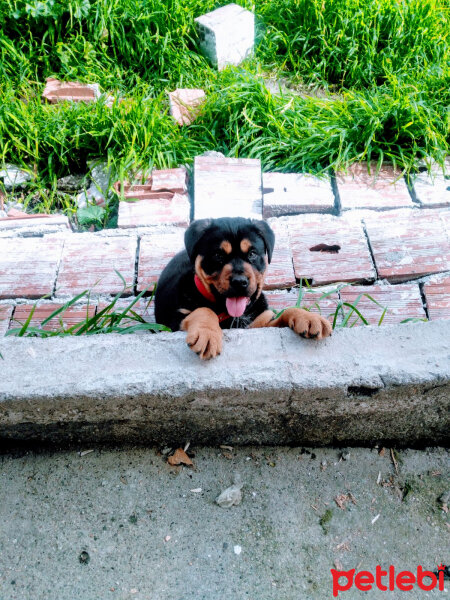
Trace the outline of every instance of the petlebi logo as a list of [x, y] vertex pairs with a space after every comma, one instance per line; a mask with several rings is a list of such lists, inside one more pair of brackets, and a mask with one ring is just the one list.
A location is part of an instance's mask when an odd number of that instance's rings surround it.
[[409, 571], [401, 571], [397, 573], [394, 566], [389, 566], [387, 570], [383, 570], [381, 566], [377, 565], [375, 570], [375, 574], [369, 571], [359, 571], [357, 574], [355, 568], [347, 571], [331, 569], [333, 597], [337, 597], [340, 592], [344, 592], [349, 590], [353, 587], [361, 591], [369, 591], [375, 588], [381, 591], [392, 591], [396, 590], [405, 591], [410, 591], [416, 588], [426, 591], [430, 591], [436, 588], [441, 591], [444, 591], [444, 579], [445, 565], [440, 564], [437, 569], [437, 575], [430, 571], [424, 570], [420, 564], [415, 572]]

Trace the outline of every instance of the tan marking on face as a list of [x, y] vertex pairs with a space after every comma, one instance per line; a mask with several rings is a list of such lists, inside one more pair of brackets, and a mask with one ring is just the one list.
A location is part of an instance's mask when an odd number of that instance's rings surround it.
[[187, 309], [181, 308], [177, 310], [179, 311], [177, 312], [181, 312], [180, 313], [185, 315], [189, 315], [192, 311]]
[[232, 246], [230, 242], [225, 240], [220, 245], [220, 247], [225, 253], [230, 254], [231, 254], [232, 250]]
[[240, 247], [242, 252], [245, 253], [247, 253], [252, 246], [252, 243], [246, 238], [244, 238], [240, 243]]
[[225, 264], [220, 273], [215, 278], [213, 283], [220, 294], [226, 293], [229, 289], [230, 285], [230, 280], [232, 273], [232, 266], [229, 264]]
[[210, 286], [210, 282], [208, 281], [209, 277], [204, 271], [202, 268], [201, 263], [202, 265], [203, 256], [199, 255], [196, 257], [195, 264], [195, 272], [207, 290], [207, 291], [211, 293]]

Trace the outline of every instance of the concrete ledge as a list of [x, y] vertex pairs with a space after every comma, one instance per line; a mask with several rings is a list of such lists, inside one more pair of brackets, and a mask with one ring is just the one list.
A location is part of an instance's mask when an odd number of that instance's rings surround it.
[[58, 443], [83, 442], [182, 443], [189, 439], [192, 443], [275, 444], [371, 444], [384, 441], [404, 445], [427, 443], [444, 444], [450, 439], [450, 321], [434, 322], [339, 330], [328, 340], [321, 342], [303, 340], [288, 330], [239, 330], [226, 332], [224, 352], [217, 360], [203, 363], [186, 347], [184, 333], [149, 335], [111, 335], [79, 338], [25, 339], [2, 339], [0, 345], [2, 374], [0, 380], [0, 440], [38, 440]]

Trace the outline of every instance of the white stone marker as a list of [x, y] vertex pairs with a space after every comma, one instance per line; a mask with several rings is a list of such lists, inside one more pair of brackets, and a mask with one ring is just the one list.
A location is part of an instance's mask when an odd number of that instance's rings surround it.
[[210, 156], [196, 156], [194, 170], [194, 219], [228, 217], [239, 217], [262, 219], [262, 200], [261, 165], [259, 159], [241, 159]]
[[238, 5], [231, 3], [195, 19], [200, 39], [200, 48], [204, 54], [219, 71], [230, 65], [238, 65], [254, 51], [254, 14]]

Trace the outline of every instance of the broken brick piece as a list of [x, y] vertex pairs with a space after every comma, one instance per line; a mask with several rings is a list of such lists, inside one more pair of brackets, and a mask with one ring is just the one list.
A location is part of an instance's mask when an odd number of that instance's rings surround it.
[[[405, 320], [414, 318], [425, 319], [426, 315], [423, 306], [420, 291], [418, 284], [413, 284], [358, 286], [348, 286], [340, 290], [341, 300], [353, 305], [361, 294], [362, 296], [355, 306], [370, 325], [378, 325], [386, 306], [387, 310], [380, 325], [400, 323]], [[349, 319], [349, 326], [355, 322], [356, 327], [364, 324], [355, 312]], [[345, 314], [351, 311], [351, 307], [344, 307]], [[373, 298], [379, 305], [372, 301], [366, 294]]]
[[169, 94], [170, 113], [180, 126], [189, 125], [193, 122], [198, 115], [201, 105], [205, 101], [206, 97], [205, 92], [201, 89], [177, 89]]
[[100, 96], [100, 92], [98, 84], [82, 84], [78, 82], [65, 82], [52, 78], [47, 78], [47, 82], [43, 92], [42, 97], [52, 104], [68, 100], [75, 102], [81, 102], [79, 101], [90, 102], [94, 101]]
[[39, 298], [53, 293], [57, 270], [63, 247], [63, 240], [48, 236], [36, 238], [28, 238], [0, 239], [0, 298]]
[[[59, 313], [43, 326], [42, 329], [46, 331], [58, 331], [72, 327], [86, 321], [86, 317], [91, 318], [95, 313], [95, 305], [91, 305], [79, 306], [73, 305]], [[63, 304], [51, 303], [45, 303], [37, 306], [34, 311], [30, 323], [30, 327], [40, 328], [42, 322], [50, 316], [55, 311], [63, 306]], [[14, 312], [14, 317], [10, 324], [10, 329], [19, 327], [26, 322], [34, 305], [28, 304], [26, 305], [18, 305]]]
[[446, 211], [419, 209], [399, 210], [377, 213], [365, 217], [365, 224], [379, 277], [394, 282], [398, 282], [419, 277], [428, 274], [443, 272], [450, 270], [450, 247], [446, 222], [448, 214]]
[[187, 173], [185, 167], [178, 167], [178, 168], [159, 170], [153, 170], [151, 178], [151, 191], [160, 191], [165, 190], [180, 193], [187, 193]]
[[355, 163], [351, 165], [347, 174], [337, 173], [336, 178], [342, 210], [351, 209], [369, 208], [382, 209], [408, 207], [414, 206], [405, 181], [400, 171], [394, 169], [393, 165], [385, 164], [377, 171], [377, 165], [374, 161], [370, 163]]
[[435, 276], [429, 279], [424, 285], [424, 290], [429, 318], [432, 320], [443, 319], [450, 319], [450, 275], [444, 276]]
[[119, 205], [118, 228], [127, 228], [144, 227], [159, 225], [187, 226], [189, 224], [190, 210], [190, 203], [187, 194], [169, 193], [165, 193], [171, 195], [170, 199], [163, 197], [165, 192], [154, 192], [154, 194], [159, 194], [159, 196], [151, 199], [142, 199], [135, 201], [121, 201]]
[[[376, 276], [365, 235], [360, 222], [353, 222], [341, 217], [335, 217], [331, 215], [307, 214], [285, 218], [288, 225], [296, 279], [304, 278], [308, 280], [314, 285], [323, 285], [338, 282], [346, 282], [369, 281], [374, 280]], [[318, 245], [324, 245], [325, 250], [317, 251]]]
[[165, 232], [157, 232], [143, 235], [140, 242], [137, 289], [139, 292], [156, 283], [161, 273], [172, 257], [180, 251], [184, 249], [184, 229], [180, 228]]
[[[7, 214], [7, 218], [29, 218], [30, 215], [28, 213], [18, 210], [14, 208], [10, 208], [12, 209], [9, 209]], [[35, 215], [38, 216], [42, 216], [40, 215]]]

